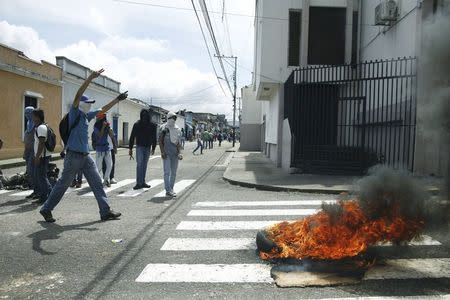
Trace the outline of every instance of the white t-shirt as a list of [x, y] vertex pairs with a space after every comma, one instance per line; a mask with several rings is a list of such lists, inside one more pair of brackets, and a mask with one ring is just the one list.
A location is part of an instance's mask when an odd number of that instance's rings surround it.
[[[46, 141], [47, 137], [47, 126], [43, 124], [42, 124], [36, 128], [36, 130], [34, 142], [34, 153], [36, 157], [36, 155], [38, 150], [39, 142], [39, 137], [44, 137]], [[46, 157], [51, 156], [52, 153], [46, 149], [45, 144], [42, 152], [41, 157]]]

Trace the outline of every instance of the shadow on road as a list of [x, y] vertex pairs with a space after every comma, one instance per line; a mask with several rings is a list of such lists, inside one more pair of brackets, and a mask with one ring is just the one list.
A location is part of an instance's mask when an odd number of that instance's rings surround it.
[[35, 210], [38, 206], [39, 205], [32, 203], [30, 203], [26, 205], [22, 205], [10, 211], [2, 212], [1, 211], [0, 216], [2, 215], [6, 215], [19, 213], [23, 213]]
[[0, 207], [12, 206], [19, 205], [23, 204], [29, 201], [30, 200], [24, 199], [19, 199], [21, 200], [16, 200], [10, 201], [0, 204]]
[[27, 236], [32, 239], [32, 249], [42, 255], [52, 255], [57, 253], [55, 252], [50, 252], [42, 249], [41, 244], [42, 241], [59, 239], [62, 233], [66, 231], [78, 230], [93, 231], [99, 230], [96, 228], [88, 228], [86, 227], [102, 222], [100, 221], [93, 221], [85, 223], [79, 224], [69, 225], [63, 226], [53, 223], [48, 223], [44, 221], [39, 221], [38, 223], [45, 229], [33, 233]]
[[169, 197], [155, 197], [147, 201], [150, 202], [156, 203], [160, 204], [163, 203], [167, 201], [173, 200], [175, 198]]

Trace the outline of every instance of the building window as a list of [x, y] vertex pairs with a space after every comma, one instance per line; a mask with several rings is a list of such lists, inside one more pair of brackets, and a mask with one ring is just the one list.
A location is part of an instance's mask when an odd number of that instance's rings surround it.
[[24, 114], [24, 118], [23, 129], [25, 130], [26, 128], [27, 120], [25, 116], [25, 108], [29, 106], [36, 108], [38, 107], [38, 101], [36, 97], [26, 96], [25, 95], [24, 102], [23, 110]]
[[288, 66], [300, 66], [300, 52], [301, 30], [301, 10], [289, 10], [289, 31], [288, 54]]
[[345, 63], [345, 35], [346, 13], [346, 8], [316, 7], [310, 7], [309, 26], [308, 51], [308, 64], [319, 65], [339, 65]]

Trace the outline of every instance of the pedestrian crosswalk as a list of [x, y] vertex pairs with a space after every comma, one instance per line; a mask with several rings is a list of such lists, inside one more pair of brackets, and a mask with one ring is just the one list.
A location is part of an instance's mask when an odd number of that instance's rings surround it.
[[[166, 261], [162, 264], [157, 261], [147, 264], [135, 280], [141, 283], [161, 282], [170, 283], [192, 282], [213, 283], [274, 283], [270, 273], [272, 266], [264, 262], [256, 263], [257, 258], [255, 254], [256, 246], [255, 235], [257, 231], [283, 220], [292, 221], [314, 213], [319, 210], [322, 202], [335, 203], [337, 199], [328, 199], [324, 201], [320, 199], [265, 201], [244, 199], [240, 201], [205, 201], [195, 202], [187, 210], [184, 217], [176, 224], [172, 235], [166, 237], [158, 249], [173, 258], [174, 262]], [[365, 276], [363, 280], [419, 279], [424, 278], [450, 278], [450, 258], [395, 258], [386, 260], [383, 265], [373, 267]], [[424, 235], [410, 242], [411, 249], [423, 249], [423, 247], [442, 247], [441, 242], [428, 235]], [[230, 256], [223, 253], [234, 253], [232, 263], [226, 263], [225, 258]], [[208, 257], [209, 264], [195, 263], [191, 262], [202, 261], [201, 257]], [[379, 244], [380, 249], [385, 249], [393, 244]], [[217, 217], [228, 217], [224, 221]], [[236, 263], [236, 257], [240, 259], [240, 263]]]
[[[135, 179], [124, 179], [115, 184], [111, 185], [111, 187], [105, 187], [104, 190], [109, 198], [135, 198], [142, 195], [147, 192], [152, 191], [156, 191], [156, 195], [151, 197], [165, 197], [166, 193], [163, 186], [164, 180], [162, 179], [154, 179], [146, 183], [152, 187], [137, 190], [133, 190], [131, 186], [135, 184]], [[83, 180], [83, 185], [81, 189], [72, 188], [68, 188], [64, 195], [66, 195], [77, 191], [79, 196], [83, 198], [90, 198], [94, 197], [94, 194], [87, 183]], [[15, 198], [22, 197], [26, 197], [32, 194], [33, 190], [24, 190], [20, 191], [16, 190], [0, 190], [0, 198], [11, 197]], [[181, 193], [195, 183], [196, 180], [190, 179], [184, 179], [176, 182], [174, 187], [175, 193]]]

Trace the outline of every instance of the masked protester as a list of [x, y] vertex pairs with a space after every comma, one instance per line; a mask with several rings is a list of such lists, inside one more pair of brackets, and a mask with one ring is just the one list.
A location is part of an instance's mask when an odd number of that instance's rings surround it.
[[[111, 186], [110, 180], [110, 176], [112, 168], [112, 159], [111, 150], [108, 138], [114, 139], [114, 135], [112, 130], [106, 118], [106, 114], [102, 113], [97, 114], [97, 120], [94, 126], [93, 137], [95, 141], [96, 159], [96, 163], [98, 170], [101, 175], [103, 163], [105, 163], [106, 167], [104, 174], [104, 183], [107, 187]], [[116, 149], [116, 147], [113, 148]]]
[[133, 188], [136, 190], [144, 188], [151, 188], [146, 182], [146, 175], [147, 167], [150, 155], [154, 155], [157, 142], [156, 134], [157, 128], [156, 124], [152, 123], [150, 118], [150, 114], [149, 110], [143, 109], [140, 114], [140, 119], [133, 126], [129, 141], [129, 154], [131, 158], [133, 154], [133, 147], [136, 139], [136, 160], [137, 164], [136, 177], [136, 186]]
[[24, 153], [23, 158], [26, 162], [26, 172], [28, 184], [31, 190], [32, 188], [34, 192], [25, 198], [30, 199], [39, 199], [39, 193], [38, 189], [34, 185], [34, 179], [33, 175], [34, 171], [34, 149], [35, 129], [35, 125], [32, 119], [32, 113], [35, 107], [29, 106], [25, 108], [26, 127], [24, 134]]
[[93, 192], [100, 210], [100, 218], [104, 221], [119, 218], [121, 214], [110, 209], [106, 194], [103, 188], [102, 181], [94, 161], [89, 154], [88, 135], [88, 124], [100, 112], [105, 113], [122, 100], [127, 99], [127, 92], [123, 93], [106, 105], [101, 109], [91, 111], [91, 106], [95, 101], [89, 98], [83, 94], [92, 80], [100, 76], [104, 69], [92, 73], [82, 85], [75, 96], [72, 106], [69, 112], [69, 126], [74, 126], [70, 133], [66, 147], [67, 153], [64, 159], [64, 167], [61, 178], [57, 182], [49, 196], [40, 211], [46, 222], [56, 222], [52, 215], [52, 210], [57, 206], [76, 174], [81, 170], [85, 176], [87, 181]]
[[181, 131], [179, 127], [175, 124], [177, 117], [175, 113], [169, 112], [167, 115], [167, 122], [161, 126], [160, 131], [159, 143], [161, 152], [161, 156], [163, 160], [164, 174], [164, 181], [166, 193], [166, 197], [167, 196], [172, 198], [177, 196], [173, 189], [174, 187], [179, 160], [183, 158], [180, 152], [181, 148]]

